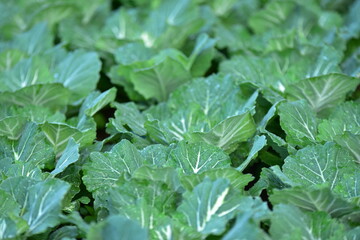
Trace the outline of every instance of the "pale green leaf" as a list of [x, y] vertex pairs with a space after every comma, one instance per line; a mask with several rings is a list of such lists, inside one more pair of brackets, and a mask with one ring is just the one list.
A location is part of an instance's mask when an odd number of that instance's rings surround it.
[[38, 23], [32, 28], [28, 31], [20, 34], [16, 36], [12, 44], [14, 48], [20, 49], [30, 55], [37, 54], [43, 52], [53, 46], [53, 36], [47, 28], [46, 24], [44, 23]]
[[225, 240], [242, 240], [246, 239], [251, 240], [263, 239], [266, 240], [270, 239], [261, 228], [254, 223], [251, 219], [251, 214], [247, 212], [243, 214], [240, 214], [237, 216], [235, 225], [232, 227], [222, 239]]

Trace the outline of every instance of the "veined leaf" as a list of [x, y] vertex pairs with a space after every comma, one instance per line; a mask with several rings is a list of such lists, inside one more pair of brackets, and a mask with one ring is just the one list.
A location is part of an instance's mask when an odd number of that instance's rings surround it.
[[0, 75], [0, 79], [1, 81], [0, 86], [2, 86], [2, 91], [15, 91], [31, 85], [49, 83], [53, 82], [53, 79], [46, 63], [46, 62], [39, 58], [31, 58], [29, 59], [24, 59], [20, 61], [10, 70], [6, 71]]
[[114, 185], [121, 176], [126, 173], [131, 174], [138, 168], [143, 164], [144, 160], [135, 146], [126, 140], [122, 140], [122, 141], [114, 146], [111, 151], [106, 153], [94, 152], [90, 155], [91, 162], [87, 163], [84, 167], [85, 174], [84, 175], [83, 180], [89, 191], [93, 191], [108, 187]]
[[230, 193], [230, 185], [228, 180], [224, 179], [218, 179], [212, 182], [209, 178], [205, 178], [201, 183], [194, 188], [192, 192], [186, 192], [184, 195], [184, 200], [177, 210], [185, 217], [187, 223], [196, 230], [204, 235], [213, 234], [220, 234], [224, 231], [227, 220], [233, 216], [235, 210], [239, 207], [238, 202], [233, 201], [234, 199]]
[[296, 188], [286, 189], [280, 190], [275, 190], [274, 194], [269, 198], [273, 204], [285, 203], [283, 204], [290, 204], [298, 207], [301, 209], [314, 212], [319, 211], [327, 212], [329, 214], [333, 217], [339, 218], [352, 213], [356, 211], [360, 211], [356, 206], [340, 198], [332, 193], [329, 188], [323, 188], [310, 190], [308, 189], [298, 187]]
[[217, 168], [224, 168], [230, 166], [230, 158], [220, 149], [214, 146], [210, 145], [206, 143], [186, 143], [184, 140], [178, 143], [176, 148], [171, 151], [171, 157], [167, 163], [167, 165], [174, 166], [179, 168], [186, 174], [196, 174], [201, 173], [207, 170]]
[[237, 144], [241, 142], [245, 141], [252, 136], [255, 132], [256, 127], [254, 121], [249, 112], [228, 118], [218, 124], [208, 132], [195, 132], [189, 135], [188, 138], [191, 142], [199, 142], [203, 141], [209, 144], [214, 145], [228, 152], [232, 152]]
[[69, 103], [70, 91], [64, 87], [60, 84], [50, 83], [52, 84], [41, 84], [25, 87], [14, 92], [6, 92], [0, 93], [0, 102], [12, 104], [20, 106], [32, 105], [39, 106], [45, 106], [50, 108], [57, 109], [66, 105]]
[[328, 74], [322, 76], [306, 79], [298, 82], [292, 85], [288, 86], [287, 91], [289, 98], [294, 99], [305, 99], [317, 113], [323, 113], [327, 110], [332, 108], [345, 99], [346, 94], [355, 90], [356, 86], [360, 83], [360, 79], [355, 78], [340, 74]]
[[55, 81], [61, 83], [66, 87], [71, 90], [76, 97], [72, 97], [72, 99], [77, 100], [86, 96], [95, 88], [99, 78], [99, 72], [101, 67], [101, 63], [96, 53], [92, 52], [75, 51], [75, 52], [68, 54], [68, 56], [60, 62], [56, 68], [54, 75]]
[[159, 101], [163, 101], [167, 99], [170, 93], [177, 87], [191, 79], [190, 75], [181, 62], [176, 59], [184, 57], [178, 52], [174, 51], [164, 51], [152, 59], [142, 63], [139, 63], [132, 67], [132, 71], [130, 74], [131, 81], [134, 85], [135, 90], [142, 94], [146, 99], [153, 98]]
[[271, 218], [272, 224], [270, 228], [270, 233], [273, 238], [280, 239], [282, 238], [285, 239], [289, 238], [294, 239], [317, 239], [333, 239], [342, 238], [345, 234], [345, 226], [335, 220], [330, 218], [326, 213], [322, 212], [317, 212], [313, 214], [306, 214], [299, 210], [301, 209], [291, 205], [279, 204], [274, 207], [274, 213]]
[[302, 146], [310, 144], [316, 142], [317, 126], [316, 118], [315, 113], [307, 102], [302, 100], [300, 101], [282, 103], [279, 106], [280, 124], [284, 130], [287, 134], [287, 138], [288, 142], [298, 145]]
[[333, 143], [327, 143], [324, 145], [318, 145], [310, 146], [298, 151], [295, 155], [287, 157], [283, 167], [283, 171], [292, 181], [298, 185], [305, 186], [312, 188], [316, 187], [317, 184], [327, 184], [333, 191], [343, 181], [346, 174], [350, 174], [359, 171], [359, 166], [355, 163], [354, 159], [347, 150], [341, 148]]
[[44, 232], [47, 228], [55, 226], [60, 223], [61, 202], [70, 187], [68, 183], [61, 181], [57, 179], [51, 179], [46, 181], [38, 183], [33, 186], [29, 188], [28, 192], [29, 198], [25, 205], [26, 212], [23, 217], [27, 222], [29, 226], [28, 233], [34, 234]]
[[56, 153], [57, 154], [61, 153], [66, 147], [67, 142], [70, 138], [74, 138], [74, 140], [82, 146], [88, 144], [92, 143], [95, 138], [95, 132], [91, 129], [87, 129], [89, 130], [83, 132], [78, 129], [67, 124], [61, 123], [49, 123], [47, 122], [43, 124], [42, 123], [41, 128], [49, 142], [53, 145]]
[[26, 119], [25, 117], [13, 116], [11, 117], [7, 117], [0, 120], [0, 136], [5, 136], [9, 138], [10, 139], [15, 140], [19, 138], [24, 126], [26, 123]]

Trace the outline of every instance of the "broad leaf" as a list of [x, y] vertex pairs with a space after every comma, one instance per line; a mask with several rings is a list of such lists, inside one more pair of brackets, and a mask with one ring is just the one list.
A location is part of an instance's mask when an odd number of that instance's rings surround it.
[[345, 99], [346, 94], [355, 90], [357, 85], [360, 83], [359, 79], [340, 74], [330, 74], [322, 76], [306, 79], [289, 86], [288, 85], [287, 91], [290, 99], [306, 99], [313, 109], [315, 111], [322, 114], [332, 108]]
[[300, 209], [294, 206], [282, 204], [279, 204], [275, 206], [273, 214], [271, 219], [272, 224], [270, 228], [270, 234], [273, 238], [278, 239], [321, 239], [341, 239], [345, 234], [345, 227], [335, 220], [330, 218], [326, 213], [322, 212], [317, 212], [313, 214], [307, 214], [303, 213]]
[[0, 102], [12, 104], [20, 106], [32, 105], [39, 106], [45, 106], [50, 108], [57, 109], [66, 105], [69, 103], [70, 91], [64, 87], [60, 84], [56, 84], [52, 83], [53, 84], [42, 84], [25, 87], [21, 89], [14, 92], [6, 92], [0, 93]]
[[167, 164], [179, 168], [186, 174], [196, 174], [201, 173], [207, 170], [217, 168], [224, 168], [230, 166], [230, 158], [220, 149], [214, 146], [203, 143], [186, 143], [184, 140], [178, 143], [176, 148], [171, 151], [171, 157]]
[[121, 176], [126, 173], [131, 174], [138, 168], [143, 164], [144, 160], [135, 146], [126, 140], [122, 140], [121, 142], [117, 144], [112, 148], [110, 152], [103, 153], [97, 152], [91, 153], [90, 157], [91, 161], [84, 166], [85, 173], [83, 179], [83, 180], [89, 191], [93, 191], [97, 190], [114, 185]]
[[88, 95], [92, 90], [94, 90], [99, 79], [99, 72], [101, 67], [101, 63], [97, 54], [93, 52], [74, 51], [76, 52], [68, 54], [68, 56], [59, 63], [54, 73], [55, 82], [61, 83], [73, 92], [74, 96], [72, 96], [72, 99], [77, 100]]
[[318, 184], [327, 184], [331, 190], [342, 184], [341, 182], [345, 180], [344, 178], [346, 174], [353, 174], [354, 172], [359, 171], [359, 166], [355, 163], [354, 159], [347, 150], [341, 148], [333, 143], [327, 143], [324, 145], [318, 145], [310, 146], [298, 151], [295, 155], [287, 157], [283, 166], [283, 171], [295, 184], [310, 187], [314, 187]]
[[305, 188], [298, 188], [285, 189], [281, 190], [275, 190], [273, 195], [270, 196], [270, 199], [273, 204], [280, 204], [278, 203], [290, 204], [298, 207], [301, 209], [313, 212], [320, 211], [326, 212], [333, 217], [339, 218], [352, 213], [359, 210], [352, 204], [340, 198], [332, 193], [329, 188], [324, 188], [309, 190]]
[[188, 139], [192, 142], [199, 142], [203, 141], [209, 144], [214, 145], [228, 152], [232, 152], [237, 145], [241, 142], [245, 141], [252, 136], [255, 132], [256, 127], [253, 119], [250, 113], [246, 112], [246, 113], [228, 118], [218, 124], [208, 132], [195, 132], [189, 135]]
[[[204, 235], [213, 234], [220, 234], [225, 230], [225, 226], [228, 219], [232, 218], [233, 214], [237, 207], [239, 207], [238, 202], [239, 200], [237, 196], [230, 193], [230, 185], [228, 180], [224, 179], [218, 179], [212, 182], [209, 178], [205, 178], [201, 183], [194, 188], [192, 192], [186, 192], [184, 195], [184, 199], [178, 210], [185, 218], [187, 223], [192, 227]], [[237, 199], [237, 201], [233, 200]]]
[[288, 102], [280, 104], [278, 109], [280, 118], [280, 123], [283, 129], [286, 133], [288, 142], [293, 144], [302, 146], [310, 144], [316, 142], [317, 127], [316, 116], [314, 112], [307, 102], [303, 101]]
[[34, 234], [44, 232], [47, 228], [55, 226], [60, 223], [60, 216], [62, 208], [61, 202], [70, 187], [68, 183], [61, 181], [57, 179], [52, 179], [39, 183], [29, 188], [28, 192], [29, 198], [25, 205], [26, 212], [23, 217], [27, 222], [29, 226], [29, 233]]

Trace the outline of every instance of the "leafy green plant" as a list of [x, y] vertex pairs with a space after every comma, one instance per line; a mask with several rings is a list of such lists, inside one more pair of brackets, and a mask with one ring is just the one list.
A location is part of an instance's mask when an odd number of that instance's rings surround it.
[[360, 1], [294, 0], [110, 0], [80, 1], [60, 0], [46, 1], [26, 0], [12, 1], [0, 0], [0, 197], [0, 239], [87, 239], [91, 240], [144, 239], [360, 239], [360, 41]]

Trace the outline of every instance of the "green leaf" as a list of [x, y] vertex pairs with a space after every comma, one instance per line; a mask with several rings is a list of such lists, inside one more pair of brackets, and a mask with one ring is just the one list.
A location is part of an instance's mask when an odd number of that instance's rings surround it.
[[91, 129], [87, 129], [89, 130], [83, 132], [76, 128], [64, 123], [51, 123], [45, 122], [47, 123], [41, 124], [41, 128], [49, 142], [54, 146], [54, 150], [57, 155], [64, 151], [67, 143], [70, 138], [74, 138], [74, 140], [82, 146], [87, 145], [92, 143], [95, 138], [95, 132]]
[[54, 74], [55, 82], [61, 83], [66, 87], [71, 90], [73, 94], [72, 99], [77, 100], [86, 96], [93, 90], [94, 90], [99, 79], [99, 74], [101, 67], [101, 63], [97, 54], [93, 52], [86, 52], [78, 50], [67, 55], [67, 57], [61, 61], [55, 69]]
[[306, 79], [289, 86], [286, 91], [289, 95], [289, 99], [306, 99], [315, 112], [323, 114], [327, 112], [325, 112], [334, 107], [345, 100], [346, 94], [355, 90], [357, 85], [360, 83], [359, 79], [340, 74], [336, 74], [334, 73], [312, 78]]
[[2, 51], [0, 54], [0, 71], [5, 72], [5, 71], [9, 71], [11, 69], [21, 60], [26, 57], [26, 54], [23, 52], [19, 50], [15, 49], [7, 49], [9, 50]]
[[191, 72], [193, 77], [203, 76], [209, 67], [210, 67], [213, 56], [214, 58], [215, 52], [214, 46], [216, 42], [216, 40], [215, 39], [211, 39], [207, 34], [201, 34], [197, 37], [196, 42], [194, 48], [189, 58], [187, 65], [187, 69], [192, 71]]
[[117, 88], [112, 88], [102, 93], [96, 92], [92, 92], [85, 100], [81, 107], [79, 115], [85, 114], [90, 117], [97, 113], [98, 111], [107, 105], [115, 100], [117, 90], [115, 89]]
[[229, 181], [225, 179], [218, 179], [212, 182], [209, 178], [205, 178], [203, 182], [196, 186], [193, 191], [184, 193], [184, 199], [178, 210], [185, 218], [187, 223], [197, 231], [204, 235], [213, 234], [219, 235], [225, 230], [225, 226], [228, 220], [233, 217], [234, 212], [238, 206], [238, 196], [235, 197], [237, 201], [234, 201], [234, 196], [231, 195]]
[[[162, 168], [153, 168], [149, 166], [143, 166], [135, 170], [132, 177], [136, 179], [145, 180], [156, 182], [157, 181], [166, 183], [172, 190], [176, 191], [181, 187], [180, 182], [178, 176], [178, 172], [173, 168], [164, 167]], [[203, 180], [199, 180], [200, 183]]]
[[283, 204], [279, 204], [274, 207], [274, 211], [271, 220], [272, 223], [270, 229], [270, 233], [273, 238], [278, 239], [337, 239], [342, 238], [345, 234], [345, 227], [341, 224], [335, 220], [330, 218], [326, 213], [322, 212], [317, 212], [313, 214], [306, 214], [299, 210], [297, 207]]
[[201, 173], [207, 170], [217, 168], [223, 168], [230, 167], [230, 158], [220, 149], [216, 147], [202, 142], [198, 143], [186, 143], [185, 141], [181, 141], [171, 152], [171, 156], [166, 165], [173, 166], [179, 168], [186, 174], [196, 174]]
[[329, 117], [328, 119], [324, 119], [319, 125], [319, 137], [318, 135], [319, 140], [328, 141], [332, 141], [339, 136], [343, 135], [347, 131], [355, 135], [360, 134], [360, 104], [353, 102], [346, 102], [336, 107]]
[[54, 240], [62, 240], [67, 239], [65, 240], [72, 239], [76, 239], [76, 238], [78, 235], [78, 231], [77, 227], [73, 226], [64, 226], [51, 233], [49, 237], [50, 238]]
[[182, 84], [192, 79], [189, 73], [178, 59], [183, 58], [182, 54], [174, 50], [170, 51], [162, 51], [160, 54], [149, 60], [132, 66], [132, 72], [130, 73], [130, 77], [131, 81], [134, 85], [135, 90], [141, 94], [147, 99], [154, 98], [159, 101], [163, 101], [167, 99], [170, 93]]
[[258, 152], [266, 145], [267, 141], [266, 142], [266, 138], [263, 134], [262, 136], [256, 136], [255, 135], [254, 142], [250, 151], [247, 158], [244, 161], [237, 169], [238, 171], [242, 171], [248, 166], [252, 159], [256, 157]]
[[[278, 62], [268, 57], [246, 56], [235, 56], [229, 60], [221, 62], [220, 68], [220, 72], [226, 73], [230, 73], [237, 77], [238, 81], [243, 82], [250, 82], [255, 84], [259, 86], [271, 86], [281, 92], [284, 90], [284, 83], [281, 74], [283, 74]], [[259, 66], [263, 66], [260, 69]]]
[[0, 230], [0, 237], [3, 239], [15, 239], [19, 236], [26, 232], [28, 228], [26, 221], [19, 217], [16, 217], [12, 216], [10, 217], [2, 217], [0, 220], [0, 224], [2, 227]]
[[242, 90], [241, 85], [239, 88], [235, 83], [235, 79], [229, 75], [212, 75], [208, 77], [196, 79], [174, 91], [169, 101], [169, 105], [173, 108], [177, 108], [180, 106], [187, 106], [196, 103], [201, 106], [201, 111], [214, 122], [217, 123], [225, 119], [225, 118], [240, 114], [244, 111], [252, 109], [253, 105], [247, 106], [248, 99], [245, 97], [251, 97]]
[[342, 136], [339, 136], [335, 138], [335, 142], [351, 152], [355, 159], [356, 159], [357, 163], [360, 163], [360, 147], [359, 149], [360, 143], [360, 134], [358, 134], [356, 135], [349, 132], [345, 132]]
[[34, 186], [30, 187], [28, 192], [29, 198], [25, 205], [26, 212], [23, 217], [27, 222], [29, 226], [29, 230], [28, 230], [30, 234], [35, 234], [43, 232], [49, 227], [53, 227], [60, 223], [61, 205], [61, 201], [70, 187], [68, 183], [61, 181], [57, 179], [49, 179], [49, 180], [35, 184]]
[[144, 160], [134, 145], [127, 140], [124, 139], [113, 147], [110, 152], [103, 153], [97, 152], [91, 152], [90, 157], [91, 161], [84, 166], [84, 175], [83, 180], [88, 190], [93, 192], [93, 191], [97, 190], [114, 185], [121, 175], [126, 173], [131, 174], [138, 168], [143, 164]]
[[135, 103], [131, 102], [122, 104], [116, 103], [112, 105], [115, 106], [117, 110], [115, 112], [115, 119], [114, 119], [110, 121], [115, 127], [119, 132], [126, 132], [125, 126], [128, 126], [134, 133], [139, 135], [142, 136], [146, 134], [146, 130], [144, 126], [145, 121], [145, 117], [141, 114], [137, 107]]
[[5, 157], [9, 157], [15, 162], [30, 162], [36, 166], [44, 167], [44, 164], [51, 162], [54, 158], [54, 154], [53, 150], [50, 145], [46, 140], [44, 134], [39, 131], [39, 127], [34, 123], [27, 123], [23, 129], [21, 133], [21, 137], [16, 141], [1, 141], [2, 149], [0, 149], [0, 156]]
[[39, 165], [38, 166], [36, 162], [29, 161], [31, 162], [16, 162], [12, 164], [11, 165], [7, 170], [5, 173], [7, 177], [15, 177], [22, 176], [31, 178], [35, 180], [43, 180], [44, 176], [40, 168], [43, 168], [43, 165]]
[[12, 45], [14, 48], [19, 49], [25, 52], [30, 55], [37, 54], [38, 54], [52, 47], [53, 43], [53, 36], [47, 28], [46, 24], [42, 23], [38, 23], [32, 28], [28, 31], [20, 34], [15, 37], [13, 42]]
[[[132, 63], [145, 61], [150, 59], [151, 57], [155, 55], [153, 49], [145, 47], [144, 45], [140, 43], [135, 42], [133, 43], [126, 44], [116, 49], [114, 54], [117, 62], [123, 65], [131, 65]], [[120, 12], [124, 12], [122, 11], [120, 10]]]
[[141, 150], [140, 152], [146, 163], [151, 165], [160, 167], [164, 166], [167, 161], [168, 161], [168, 157], [170, 150], [170, 148], [160, 144], [154, 144], [150, 145]]
[[312, 187], [318, 184], [327, 184], [332, 190], [343, 183], [340, 182], [344, 179], [345, 174], [352, 174], [360, 168], [355, 162], [354, 159], [347, 150], [341, 148], [333, 143], [327, 143], [324, 145], [319, 145], [309, 146], [298, 151], [295, 155], [287, 157], [283, 166], [283, 171], [295, 184], [303, 186]]
[[243, 213], [245, 214], [240, 214], [237, 216], [235, 225], [233, 226], [223, 238], [223, 240], [232, 240], [251, 239], [270, 239], [261, 228], [254, 223], [251, 219], [251, 214], [249, 213]]
[[70, 138], [65, 149], [60, 158], [57, 162], [55, 168], [51, 173], [51, 174], [56, 175], [64, 171], [66, 167], [75, 162], [78, 161], [80, 155], [79, 154], [79, 146], [75, 141], [73, 138]]
[[249, 22], [250, 27], [258, 34], [264, 32], [269, 29], [271, 29], [278, 25], [279, 25], [284, 22], [291, 12], [295, 6], [294, 2], [272, 1], [267, 4], [266, 5], [264, 9], [256, 12], [250, 17]]
[[52, 84], [41, 84], [25, 87], [21, 89], [14, 92], [6, 92], [0, 93], [0, 102], [5, 103], [14, 104], [20, 106], [32, 105], [39, 106], [45, 106], [50, 108], [57, 109], [61, 107], [65, 106], [69, 103], [70, 91], [64, 87], [60, 84], [50, 83]]
[[169, 187], [161, 181], [140, 180], [132, 179], [129, 181], [120, 179], [116, 185], [107, 191], [98, 196], [96, 200], [97, 207], [103, 207], [107, 208], [110, 214], [123, 214], [128, 217], [141, 223], [141, 227], [153, 228], [158, 217], [157, 215], [162, 215], [159, 213], [172, 213], [176, 207], [176, 200], [177, 196], [174, 192], [170, 191]]
[[118, 240], [120, 235], [123, 240], [144, 239], [148, 239], [148, 231], [142, 228], [138, 223], [123, 216], [119, 215], [115, 215], [109, 217], [102, 222], [99, 223], [91, 228], [86, 237], [90, 240]]
[[1, 218], [2, 218], [10, 214], [19, 214], [20, 210], [20, 206], [10, 194], [3, 190], [0, 190], [0, 214]]
[[[161, 120], [154, 119], [149, 113], [148, 117], [148, 121], [145, 122], [145, 127], [150, 137], [156, 141], [163, 144], [170, 143], [176, 141], [180, 141], [186, 138], [187, 134], [197, 131], [203, 131], [208, 128], [208, 120], [204, 114], [200, 109], [200, 106], [196, 104], [191, 104], [184, 108], [180, 108], [175, 112], [169, 116], [161, 116]], [[165, 109], [158, 105], [157, 107], [161, 114], [169, 115], [171, 113], [167, 107], [167, 105]]]
[[12, 140], [15, 140], [19, 138], [23, 129], [23, 128], [27, 121], [26, 122], [26, 118], [22, 117], [15, 116], [13, 117], [7, 117], [0, 120], [0, 136], [5, 136]]
[[19, 204], [21, 210], [20, 214], [23, 215], [25, 210], [26, 210], [25, 206], [28, 202], [29, 198], [29, 188], [33, 186], [39, 182], [34, 179], [28, 177], [22, 176], [18, 176], [14, 177], [10, 177], [0, 183], [0, 188], [10, 194], [15, 201]]
[[319, 211], [326, 212], [333, 217], [340, 218], [344, 216], [352, 213], [359, 210], [352, 204], [344, 200], [333, 193], [329, 188], [325, 187], [318, 189], [314, 189], [310, 190], [305, 188], [295, 187], [297, 188], [289, 188], [281, 190], [275, 190], [273, 195], [270, 196], [270, 201], [274, 204], [280, 204], [278, 203], [288, 204], [299, 207], [301, 209], [308, 211], [314, 212]]
[[19, 61], [14, 67], [7, 71], [3, 72], [0, 76], [0, 82], [1, 80], [0, 86], [2, 87], [2, 91], [15, 91], [23, 88], [29, 86], [37, 84], [44, 84], [53, 82], [53, 78], [50, 72], [46, 63], [43, 59], [37, 58], [30, 58], [28, 59], [24, 59]]
[[238, 143], [245, 141], [253, 135], [256, 131], [256, 127], [254, 121], [249, 112], [247, 112], [242, 114], [228, 118], [218, 124], [208, 132], [196, 132], [189, 134], [188, 139], [192, 142], [201, 142], [203, 141], [209, 144], [211, 144], [223, 149], [224, 151], [228, 152], [232, 152]]
[[281, 103], [278, 109], [279, 110], [280, 122], [281, 126], [286, 133], [288, 142], [297, 145], [302, 146], [317, 142], [316, 141], [317, 127], [316, 116], [314, 112], [310, 106], [307, 102], [303, 100], [298, 100], [300, 101]]
[[245, 186], [255, 178], [249, 174], [244, 174], [240, 172], [233, 168], [223, 168], [219, 169], [211, 169], [199, 174], [185, 175], [181, 176], [180, 182], [187, 191], [192, 191], [195, 187], [197, 185], [201, 183], [205, 178], [209, 178], [213, 181], [220, 178], [229, 180], [231, 187], [236, 190], [242, 192]]

